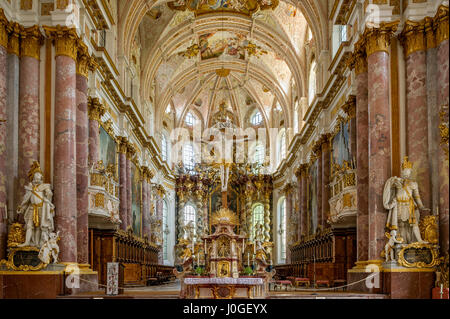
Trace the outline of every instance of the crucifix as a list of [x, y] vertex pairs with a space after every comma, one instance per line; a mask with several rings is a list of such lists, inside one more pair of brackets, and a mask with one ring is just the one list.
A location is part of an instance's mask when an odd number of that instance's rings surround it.
[[224, 160], [220, 165], [220, 174], [221, 182], [222, 202], [222, 207], [224, 208], [228, 208], [227, 196], [228, 194], [228, 187], [229, 175], [231, 163], [226, 163]]

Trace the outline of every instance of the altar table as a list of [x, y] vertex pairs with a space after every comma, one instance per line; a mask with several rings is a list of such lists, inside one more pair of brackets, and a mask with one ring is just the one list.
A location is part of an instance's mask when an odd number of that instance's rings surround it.
[[184, 283], [186, 290], [185, 298], [206, 299], [229, 299], [238, 298], [243, 299], [266, 298], [265, 280], [259, 277], [253, 278], [233, 278], [229, 277], [199, 278], [189, 277], [184, 279]]

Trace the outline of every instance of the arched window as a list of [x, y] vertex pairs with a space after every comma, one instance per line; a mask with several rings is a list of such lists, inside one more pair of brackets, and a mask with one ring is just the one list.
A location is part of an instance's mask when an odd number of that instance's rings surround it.
[[[186, 225], [190, 223], [192, 221], [195, 226], [196, 221], [196, 211], [194, 207], [190, 204], [189, 204], [185, 206], [184, 211], [184, 225]], [[194, 234], [195, 232], [195, 227], [194, 228]]]
[[252, 233], [251, 235], [253, 240], [255, 238], [256, 230], [256, 226], [259, 224], [263, 224], [264, 222], [264, 207], [261, 203], [257, 204], [253, 207], [252, 216]]
[[161, 139], [161, 156], [163, 161], [167, 162], [168, 158], [168, 148], [167, 139], [165, 135], [166, 134], [162, 134]]
[[279, 165], [286, 155], [286, 131], [283, 129], [280, 134], [278, 142], [278, 148], [279, 146], [278, 153], [278, 157], [279, 155], [278, 161], [278, 165]]
[[316, 94], [316, 62], [314, 59], [311, 64], [309, 78], [309, 87], [308, 100], [308, 104], [311, 104], [313, 101]]
[[279, 235], [280, 249], [280, 258], [281, 262], [285, 262], [286, 260], [286, 245], [287, 247], [286, 240], [287, 236], [286, 219], [286, 198], [284, 197], [280, 199], [279, 204], [278, 214], [279, 218], [279, 227], [278, 231]]
[[193, 171], [195, 165], [194, 156], [194, 151], [193, 146], [190, 142], [189, 144], [184, 145], [183, 152], [183, 162], [186, 169], [190, 171]]
[[168, 260], [168, 232], [169, 228], [168, 223], [168, 206], [166, 202], [167, 201], [163, 201], [163, 218], [162, 223], [163, 229], [163, 260]]
[[256, 111], [251, 118], [251, 122], [253, 126], [254, 125], [257, 126], [261, 124], [263, 119], [262, 118], [262, 114], [258, 111]]
[[261, 166], [264, 162], [265, 156], [265, 150], [264, 145], [260, 142], [258, 142], [255, 147], [254, 156], [254, 163], [260, 164]]
[[195, 121], [195, 119], [193, 115], [191, 114], [193, 113], [188, 112], [186, 116], [185, 121], [186, 125], [191, 126], [193, 126]]

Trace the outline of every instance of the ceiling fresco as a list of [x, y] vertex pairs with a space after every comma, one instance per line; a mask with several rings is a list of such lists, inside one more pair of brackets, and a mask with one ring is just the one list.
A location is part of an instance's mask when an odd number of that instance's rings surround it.
[[[306, 20], [298, 9], [283, 1], [259, 0], [180, 0], [166, 3], [158, 2], [159, 5], [148, 12], [142, 22], [139, 30], [141, 37], [141, 59], [143, 83], [156, 88], [154, 92], [155, 112], [159, 119], [170, 103], [175, 114], [176, 125], [182, 125], [185, 115], [190, 111], [201, 121], [203, 126], [211, 125], [211, 120], [222, 101], [235, 116], [236, 125], [243, 126], [249, 112], [257, 108], [262, 112], [266, 124], [270, 123], [272, 107], [278, 102], [284, 110], [292, 109], [292, 96], [298, 96], [303, 84], [293, 86], [292, 83], [304, 83], [305, 44], [308, 27]], [[299, 91], [291, 94], [292, 86]], [[292, 123], [291, 118], [286, 118], [286, 123]], [[290, 116], [289, 111], [285, 111], [286, 117]]]

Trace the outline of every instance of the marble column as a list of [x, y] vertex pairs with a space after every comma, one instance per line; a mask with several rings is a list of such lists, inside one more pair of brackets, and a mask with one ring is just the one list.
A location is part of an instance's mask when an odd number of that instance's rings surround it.
[[0, 13], [0, 260], [5, 258], [7, 241], [7, 227], [8, 219], [6, 203], [7, 199], [6, 187], [7, 185], [7, 159], [6, 157], [7, 133], [6, 127], [7, 115], [7, 58], [8, 36], [6, 28], [7, 22], [3, 15], [2, 10]]
[[76, 81], [76, 172], [77, 200], [77, 262], [80, 264], [88, 264], [88, 218], [89, 198], [88, 194], [89, 176], [88, 155], [89, 157], [89, 139], [88, 102], [88, 98], [87, 94], [88, 90], [89, 56], [86, 49], [81, 46], [78, 55]]
[[[293, 190], [291, 185], [289, 185], [287, 189], [285, 194], [286, 200], [286, 205], [285, 218], [286, 222], [285, 225], [285, 229], [283, 229], [286, 240], [285, 239], [286, 251], [286, 262], [288, 265], [291, 261], [291, 252], [289, 248], [290, 240], [290, 233], [288, 232], [290, 221], [292, 220], [291, 216], [293, 213], [293, 203], [292, 198], [293, 194], [292, 192]], [[281, 224], [281, 221], [279, 221], [279, 224]]]
[[321, 157], [322, 152], [321, 149], [321, 144], [319, 140], [319, 145], [317, 145], [318, 148], [316, 152], [316, 156], [318, 157], [317, 186], [317, 209], [318, 223], [318, 227], [321, 227], [322, 230], [326, 228], [327, 224], [326, 216], [325, 215], [323, 211], [323, 205], [322, 201], [323, 193], [323, 181], [322, 183], [323, 175], [322, 177], [323, 171], [323, 165]]
[[[447, 123], [448, 129], [449, 114], [448, 110], [449, 104], [449, 26], [448, 20], [449, 18], [449, 8], [442, 6], [439, 9], [435, 19], [436, 29], [437, 59], [438, 70], [437, 93], [437, 104], [441, 112], [440, 116], [441, 124]], [[443, 255], [449, 251], [449, 157], [448, 130], [446, 136], [441, 130], [441, 145], [439, 148], [439, 212], [439, 226], [440, 248]], [[445, 110], [444, 106], [448, 107]], [[445, 143], [445, 137], [447, 140]]]
[[330, 134], [326, 134], [322, 136], [322, 149], [321, 153], [322, 169], [322, 179], [321, 183], [322, 191], [322, 214], [324, 223], [326, 223], [330, 213], [329, 198], [330, 198], [329, 194], [330, 174]]
[[132, 227], [132, 189], [133, 185], [132, 174], [132, 160], [134, 156], [135, 152], [133, 147], [132, 147], [131, 143], [128, 143], [127, 148], [126, 173], [127, 171], [127, 189], [126, 187], [127, 195], [127, 216], [126, 214], [127, 222], [127, 227]]
[[[162, 221], [163, 207], [163, 199], [160, 193], [157, 195], [156, 208], [156, 217], [158, 221], [161, 221], [161, 226], [159, 226], [157, 230], [153, 230], [158, 233], [158, 236], [160, 235], [161, 237], [158, 237], [158, 238], [160, 243], [162, 243]], [[162, 246], [161, 248], [158, 252], [158, 264], [164, 264], [163, 255], [163, 251]]]
[[18, 159], [19, 139], [18, 122], [19, 124], [19, 85], [20, 63], [19, 54], [20, 56], [20, 25], [16, 23], [10, 23], [8, 26], [9, 40], [8, 47], [7, 70], [7, 122], [5, 123], [7, 131], [7, 140], [6, 144], [7, 154], [7, 201], [9, 222], [12, 222], [15, 218], [17, 202], [21, 200], [18, 195], [19, 191]]
[[357, 51], [355, 55], [356, 60], [355, 63], [356, 85], [356, 129], [357, 133], [355, 154], [356, 154], [357, 195], [357, 261], [368, 261], [368, 244], [369, 240], [368, 227], [368, 200], [369, 194], [368, 190], [369, 170], [369, 155], [368, 151], [369, 144], [368, 140], [369, 136], [368, 111], [368, 87], [367, 58], [364, 51]]
[[46, 28], [49, 37], [53, 38], [55, 42], [55, 98], [54, 121], [54, 174], [53, 183], [54, 189], [55, 221], [56, 229], [60, 231], [60, 262], [76, 263], [77, 259], [77, 186], [75, 177], [77, 173], [76, 146], [76, 121], [77, 109], [76, 88], [77, 82], [76, 71], [77, 49], [77, 35], [75, 30], [62, 27]]
[[308, 224], [307, 203], [307, 176], [308, 164], [302, 164], [301, 167], [301, 198], [300, 196], [301, 204], [300, 202], [301, 208], [301, 231], [300, 236], [304, 235], [308, 235]]
[[127, 179], [127, 170], [126, 166], [127, 158], [126, 160], [127, 148], [127, 139], [124, 137], [118, 137], [119, 159], [119, 197], [120, 201], [119, 206], [119, 214], [121, 222], [120, 228], [123, 230], [126, 230], [128, 223], [127, 217], [128, 207], [128, 203], [127, 188], [128, 184]]
[[431, 207], [431, 194], [430, 163], [428, 153], [428, 119], [427, 96], [427, 66], [426, 47], [424, 27], [424, 23], [407, 21], [404, 28], [401, 39], [404, 48], [406, 64], [406, 125], [407, 129], [406, 136], [407, 155], [409, 156], [409, 160], [414, 163], [415, 178], [419, 185], [421, 198], [424, 205], [427, 209]]
[[89, 141], [88, 145], [89, 157], [89, 165], [96, 164], [100, 159], [100, 143], [99, 126], [101, 118], [104, 114], [106, 110], [104, 106], [100, 102], [98, 98], [89, 98], [88, 108], [89, 122]]
[[28, 172], [34, 160], [39, 162], [40, 154], [40, 119], [39, 98], [40, 76], [40, 47], [42, 43], [42, 36], [38, 26], [22, 29], [20, 36], [21, 40], [21, 49], [19, 84], [19, 122], [18, 155], [19, 159], [18, 166], [19, 181], [18, 190], [20, 199], [24, 194], [24, 187], [28, 182]]
[[150, 204], [149, 206], [150, 201], [148, 189], [149, 189], [149, 185], [148, 181], [149, 171], [148, 167], [142, 165], [141, 170], [143, 172], [142, 185], [142, 211], [143, 221], [142, 230], [143, 228], [142, 237], [147, 236], [150, 241]]
[[388, 52], [391, 34], [395, 31], [396, 26], [389, 26], [383, 25], [379, 28], [369, 30], [365, 35], [367, 40], [366, 47], [366, 52], [368, 59], [368, 96], [369, 132], [369, 185], [368, 208], [369, 241], [368, 260], [379, 260], [381, 251], [384, 247], [385, 243], [386, 210], [384, 209], [382, 197], [383, 197], [384, 184], [387, 179], [391, 177], [391, 130], [389, 90], [390, 90], [389, 79], [389, 73], [390, 61]]

